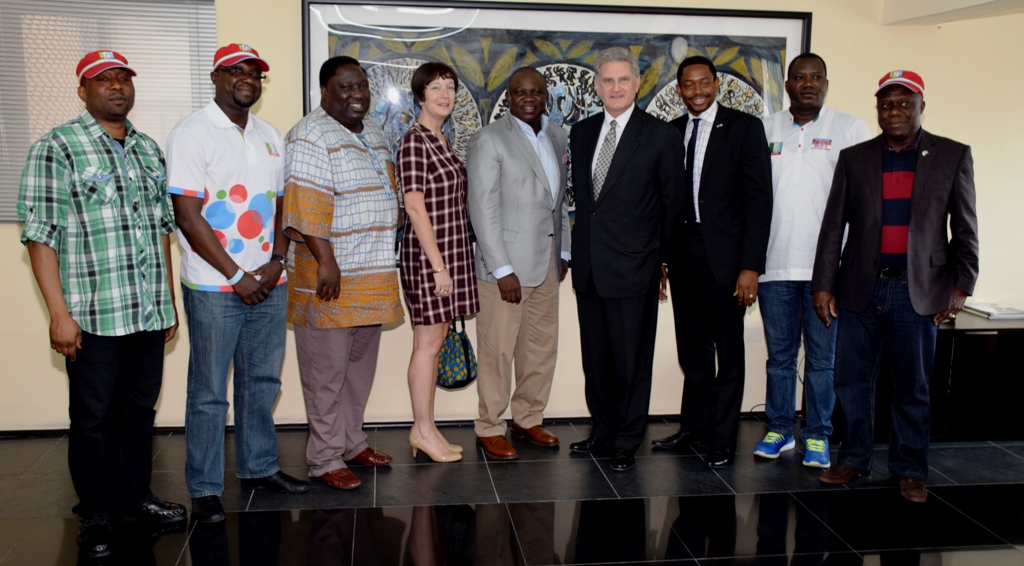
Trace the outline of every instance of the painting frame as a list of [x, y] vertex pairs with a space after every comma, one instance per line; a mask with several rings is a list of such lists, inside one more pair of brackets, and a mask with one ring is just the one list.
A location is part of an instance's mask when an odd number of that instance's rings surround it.
[[555, 103], [556, 92], [549, 99], [549, 118], [565, 127], [601, 109], [592, 87], [593, 70], [586, 66], [602, 48], [617, 45], [629, 47], [639, 57], [643, 79], [637, 105], [666, 120], [685, 111], [674, 90], [675, 68], [683, 57], [700, 53], [716, 61], [723, 84], [718, 99], [727, 105], [763, 116], [785, 108], [784, 67], [793, 55], [810, 50], [812, 13], [802, 12], [516, 3], [451, 0], [378, 0], [374, 2], [355, 0], [303, 0], [303, 113], [320, 104], [319, 67], [330, 56], [344, 54], [359, 59], [370, 79], [375, 109], [368, 115], [384, 127], [393, 111], [377, 106], [401, 106], [402, 121], [392, 129], [406, 128], [419, 107], [408, 92], [408, 79], [417, 64], [431, 59], [449, 63], [459, 75], [460, 91], [449, 134], [461, 156], [473, 132], [501, 115], [506, 77], [515, 69], [526, 64], [541, 69], [549, 81], [549, 92], [557, 81], [568, 81], [565, 111]]

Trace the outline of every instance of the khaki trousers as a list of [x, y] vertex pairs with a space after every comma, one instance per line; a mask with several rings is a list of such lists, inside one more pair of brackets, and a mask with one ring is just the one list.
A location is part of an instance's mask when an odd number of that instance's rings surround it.
[[[518, 305], [502, 301], [497, 284], [478, 280], [478, 291], [481, 309], [477, 316], [477, 334], [479, 418], [475, 420], [475, 433], [480, 437], [504, 435], [507, 424], [501, 417], [510, 404], [513, 420], [520, 426], [527, 428], [541, 424], [550, 393], [557, 355], [559, 286], [558, 271], [559, 260], [553, 249], [548, 272], [542, 284], [536, 287], [522, 287], [522, 299]], [[513, 361], [515, 368], [515, 390], [512, 394], [512, 377]]]
[[294, 325], [298, 364], [309, 428], [306, 456], [310, 476], [317, 477], [336, 469], [347, 467], [345, 461], [354, 457], [367, 447], [367, 434], [362, 430], [364, 412], [375, 374], [381, 333], [381, 325], [347, 328], [318, 329]]

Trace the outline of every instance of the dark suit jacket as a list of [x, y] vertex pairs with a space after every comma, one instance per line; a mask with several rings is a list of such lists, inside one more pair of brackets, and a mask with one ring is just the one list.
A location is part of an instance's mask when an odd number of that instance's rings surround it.
[[[721, 286], [735, 286], [740, 270], [745, 269], [764, 274], [771, 221], [773, 196], [770, 155], [764, 128], [760, 119], [742, 112], [719, 105], [703, 161], [698, 199], [700, 221], [708, 256], [715, 278]], [[671, 122], [684, 137], [689, 113]], [[683, 203], [684, 212], [689, 204]]]
[[[908, 247], [908, 276], [910, 297], [915, 311], [921, 315], [932, 315], [949, 308], [954, 288], [972, 295], [978, 274], [979, 262], [973, 162], [969, 146], [922, 131], [912, 192]], [[881, 136], [843, 150], [840, 155], [819, 235], [811, 290], [832, 292], [836, 297], [837, 307], [861, 313], [868, 307], [879, 265], [883, 206], [882, 179], [882, 153], [885, 142]], [[847, 244], [843, 247], [843, 234], [848, 225], [849, 229]], [[947, 222], [952, 234], [950, 239], [947, 234]]]
[[683, 150], [681, 136], [668, 124], [635, 106], [617, 145], [599, 200], [593, 200], [592, 165], [604, 116], [603, 112], [575, 124], [570, 133], [573, 183], [576, 209], [572, 238], [573, 288], [578, 291], [586, 290], [591, 274], [599, 297], [618, 298], [636, 296], [651, 292], [651, 281], [658, 276], [673, 222], [681, 200], [683, 179]]

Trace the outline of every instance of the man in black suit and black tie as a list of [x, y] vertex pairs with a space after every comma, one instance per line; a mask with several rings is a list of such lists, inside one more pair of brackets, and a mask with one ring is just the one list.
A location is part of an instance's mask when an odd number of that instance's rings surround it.
[[622, 472], [634, 467], [634, 454], [643, 439], [649, 407], [658, 303], [658, 281], [672, 223], [681, 201], [683, 180], [679, 162], [684, 148], [677, 129], [637, 108], [634, 103], [641, 81], [637, 58], [625, 48], [613, 47], [600, 52], [595, 62], [595, 88], [606, 110], [576, 124], [569, 133], [577, 218], [572, 232], [572, 280], [577, 299], [586, 400], [594, 423], [589, 438], [569, 446], [573, 452], [589, 452], [598, 448], [612, 448], [611, 469]]
[[665, 276], [670, 281], [679, 362], [685, 376], [679, 430], [671, 436], [653, 441], [654, 447], [672, 449], [686, 447], [700, 436], [709, 442], [710, 450], [704, 464], [717, 469], [733, 461], [745, 376], [743, 314], [757, 299], [757, 276], [764, 272], [772, 211], [770, 155], [762, 122], [753, 116], [717, 104], [716, 97], [720, 82], [712, 61], [696, 55], [682, 61], [677, 72], [677, 91], [689, 112], [671, 123], [682, 133], [686, 147], [685, 200], [673, 231]]

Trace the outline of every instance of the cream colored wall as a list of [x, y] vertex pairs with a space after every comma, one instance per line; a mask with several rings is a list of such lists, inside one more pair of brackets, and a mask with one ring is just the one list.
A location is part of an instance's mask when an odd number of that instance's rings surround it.
[[[1024, 177], [1021, 136], [1024, 127], [1024, 114], [1017, 107], [1024, 79], [1010, 62], [1023, 47], [1024, 13], [931, 26], [880, 26], [882, 0], [854, 2], [809, 2], [793, 0], [690, 0], [687, 7], [805, 11], [813, 8], [812, 49], [828, 60], [830, 81], [829, 106], [863, 117], [877, 133], [873, 111], [873, 86], [885, 71], [906, 67], [921, 73], [927, 84], [924, 126], [931, 131], [971, 144], [974, 150], [981, 240], [981, 276], [975, 297], [1024, 307], [1021, 254], [1024, 240], [1019, 211], [1024, 210], [1024, 192], [1017, 186]], [[12, 268], [0, 282], [5, 300], [0, 337], [4, 369], [0, 373], [0, 431], [67, 427], [67, 389], [62, 360], [48, 349], [46, 311], [34, 284], [26, 252], [18, 242], [19, 225], [0, 225], [0, 264]], [[270, 61], [273, 69], [256, 112], [285, 132], [302, 116], [301, 5], [298, 0], [217, 0], [218, 42], [240, 41], [252, 44]], [[411, 339], [409, 324], [384, 332], [376, 381], [367, 410], [367, 421], [406, 421], [410, 419], [405, 373]], [[586, 415], [574, 297], [567, 281], [562, 288], [560, 355], [548, 414], [552, 416]], [[651, 414], [671, 414], [678, 411], [682, 379], [676, 364], [670, 305], [661, 305]], [[163, 392], [158, 409], [157, 425], [183, 425], [188, 332], [183, 332], [168, 349]], [[743, 408], [748, 411], [763, 401], [765, 356], [759, 316], [755, 308], [747, 318], [747, 384]], [[290, 332], [281, 394], [275, 413], [278, 423], [303, 423], [304, 413]], [[470, 419], [477, 409], [474, 390], [437, 393], [438, 419]], [[676, 2], [589, 2], [589, 4], [676, 7]]]

